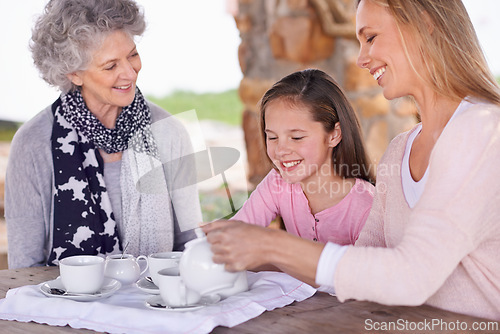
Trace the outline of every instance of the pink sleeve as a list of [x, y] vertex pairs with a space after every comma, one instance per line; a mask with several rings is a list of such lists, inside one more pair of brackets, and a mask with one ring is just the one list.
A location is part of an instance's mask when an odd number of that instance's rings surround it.
[[359, 240], [359, 237], [366, 224], [367, 219], [370, 213], [370, 208], [367, 208], [363, 215], [362, 215], [360, 220], [359, 220], [357, 225], [355, 226], [354, 233], [354, 242], [353, 244], [357, 243], [357, 240]]
[[355, 246], [367, 246], [386, 247], [383, 224], [385, 193], [380, 193], [376, 187], [376, 191], [371, 210], [366, 213], [367, 217], [364, 225], [360, 231], [359, 235], [355, 244]]
[[279, 193], [277, 190], [281, 177], [275, 170], [271, 170], [265, 178], [259, 184], [242, 207], [230, 220], [239, 220], [248, 223], [263, 226], [268, 226], [276, 217], [279, 213], [279, 206], [277, 197]]
[[351, 202], [351, 206], [347, 209], [350, 211], [352, 221], [350, 235], [351, 240], [350, 244], [355, 244], [359, 237], [361, 232], [364, 227], [372, 207], [374, 194], [374, 186], [370, 183], [366, 181], [361, 179], [357, 179], [355, 187], [350, 191], [354, 191], [355, 196]]

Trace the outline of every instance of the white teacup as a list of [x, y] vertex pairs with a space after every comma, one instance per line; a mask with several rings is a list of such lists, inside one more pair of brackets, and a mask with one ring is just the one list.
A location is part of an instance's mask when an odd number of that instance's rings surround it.
[[169, 306], [176, 307], [180, 307], [195, 304], [201, 299], [201, 295], [185, 286], [179, 273], [178, 267], [173, 267], [167, 268], [161, 270], [157, 273], [158, 275], [160, 294], [164, 302]]
[[149, 272], [154, 284], [159, 287], [158, 272], [159, 271], [165, 268], [175, 267], [179, 266], [178, 265], [183, 252], [178, 251], [172, 251], [170, 252], [163, 252], [150, 254], [147, 258], [148, 262]]
[[59, 261], [59, 266], [61, 281], [67, 291], [73, 293], [91, 294], [100, 290], [104, 280], [104, 275], [105, 261], [103, 257], [88, 255], [78, 255], [65, 258]]
[[[148, 268], [147, 257], [143, 255], [139, 256], [136, 258], [131, 254], [114, 254], [116, 255], [111, 255], [106, 258], [105, 267], [105, 276], [115, 279], [119, 281], [123, 284], [130, 284], [137, 281], [141, 275], [145, 273]], [[143, 263], [143, 264], [141, 269], [140, 259]]]

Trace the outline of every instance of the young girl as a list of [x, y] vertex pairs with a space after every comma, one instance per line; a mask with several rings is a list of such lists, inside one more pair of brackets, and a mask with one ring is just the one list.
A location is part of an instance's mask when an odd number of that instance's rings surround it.
[[329, 241], [343, 245], [354, 244], [365, 222], [371, 207], [373, 196], [373, 181], [367, 161], [357, 119], [351, 106], [341, 90], [331, 77], [319, 70], [305, 70], [288, 75], [276, 83], [263, 97], [260, 104], [261, 116], [261, 128], [268, 156], [275, 168], [262, 181], [233, 219], [267, 227], [277, 215], [281, 216], [287, 231], [300, 237], [325, 243]]

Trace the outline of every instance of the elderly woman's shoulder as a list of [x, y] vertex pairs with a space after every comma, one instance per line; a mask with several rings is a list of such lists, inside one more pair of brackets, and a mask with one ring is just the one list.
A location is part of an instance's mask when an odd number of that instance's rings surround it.
[[171, 116], [171, 113], [167, 112], [166, 110], [154, 103], [148, 100], [146, 100], [146, 102], [151, 111], [152, 122], [154, 123]]
[[153, 130], [162, 129], [168, 130], [172, 135], [186, 135], [187, 133], [185, 128], [179, 119], [170, 113], [159, 106], [150, 101], [146, 101], [151, 111], [151, 114]]
[[27, 144], [31, 146], [37, 146], [42, 145], [50, 141], [51, 136], [52, 132], [53, 116], [51, 106], [48, 106], [32, 118], [24, 123], [23, 123], [14, 136], [12, 141], [12, 145], [19, 145], [23, 146]]

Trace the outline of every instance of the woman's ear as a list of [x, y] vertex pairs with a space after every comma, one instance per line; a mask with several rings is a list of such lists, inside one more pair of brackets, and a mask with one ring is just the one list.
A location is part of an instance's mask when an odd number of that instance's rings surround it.
[[340, 122], [337, 122], [334, 127], [334, 130], [329, 133], [329, 136], [328, 141], [329, 147], [335, 147], [338, 145], [342, 138], [342, 133], [341, 131]]
[[75, 85], [78, 86], [82, 86], [83, 82], [82, 78], [81, 77], [79, 72], [72, 72], [74, 73], [67, 74], [68, 79]]

